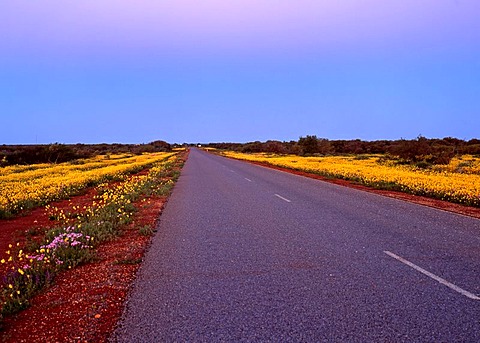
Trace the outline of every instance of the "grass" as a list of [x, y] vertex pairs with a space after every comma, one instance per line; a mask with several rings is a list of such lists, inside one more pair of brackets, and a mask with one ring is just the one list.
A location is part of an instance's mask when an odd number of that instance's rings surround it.
[[145, 236], [152, 236], [155, 231], [151, 226], [147, 225], [144, 226], [139, 228], [139, 234]]

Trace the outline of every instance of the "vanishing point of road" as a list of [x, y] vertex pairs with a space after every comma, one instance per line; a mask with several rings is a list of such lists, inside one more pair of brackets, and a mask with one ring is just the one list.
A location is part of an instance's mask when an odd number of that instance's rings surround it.
[[480, 220], [385, 197], [221, 157], [192, 149], [175, 189], [161, 217], [156, 235], [143, 263], [123, 317], [112, 339], [119, 342], [480, 342]]

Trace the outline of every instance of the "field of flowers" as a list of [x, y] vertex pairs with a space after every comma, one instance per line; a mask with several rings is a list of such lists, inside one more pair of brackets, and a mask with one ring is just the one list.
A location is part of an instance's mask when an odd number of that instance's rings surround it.
[[465, 155], [459, 156], [454, 157], [448, 165], [437, 165], [433, 168], [435, 171], [442, 172], [458, 173], [467, 174], [476, 174], [480, 175], [480, 158], [470, 155]]
[[[2, 315], [14, 313], [29, 306], [29, 300], [40, 290], [49, 285], [59, 272], [90, 261], [95, 255], [95, 248], [101, 243], [112, 239], [121, 233], [124, 225], [130, 223], [137, 210], [138, 202], [154, 196], [165, 196], [169, 194], [179, 174], [178, 168], [183, 164], [182, 156], [175, 153], [157, 153], [132, 157], [118, 157], [117, 163], [105, 162], [108, 166], [101, 166], [83, 169], [86, 174], [91, 170], [104, 170], [94, 181], [98, 182], [112, 176], [116, 177], [149, 165], [148, 173], [126, 177], [119, 183], [101, 183], [96, 186], [97, 194], [92, 204], [81, 209], [73, 207], [73, 213], [65, 213], [52, 206], [47, 205], [45, 209], [58, 222], [58, 226], [48, 230], [43, 238], [30, 240], [22, 247], [20, 243], [10, 244], [5, 257], [0, 260], [1, 264], [7, 267], [7, 273], [0, 284], [0, 324]], [[141, 235], [153, 234], [153, 228], [138, 228]], [[52, 180], [51, 172], [38, 178]], [[98, 162], [87, 160], [82, 166], [95, 164]], [[45, 166], [45, 169], [55, 169], [55, 166]], [[59, 168], [69, 168], [69, 165], [64, 165]], [[72, 173], [78, 173], [74, 168]]]
[[472, 156], [463, 156], [453, 159], [449, 165], [435, 167], [431, 169], [421, 169], [406, 165], [399, 165], [390, 160], [385, 159], [383, 155], [336, 156], [314, 157], [303, 157], [295, 155], [278, 155], [261, 153], [251, 154], [226, 151], [220, 153], [228, 157], [244, 160], [265, 163], [285, 168], [313, 173], [332, 178], [339, 178], [349, 180], [373, 187], [383, 189], [403, 191], [411, 194], [427, 196], [462, 204], [480, 207], [480, 160]]
[[58, 164], [40, 164], [4, 167], [0, 169], [0, 218], [5, 218], [22, 210], [45, 204], [52, 201], [66, 198], [79, 192], [87, 187], [96, 185], [106, 181], [117, 180], [123, 180], [127, 175], [141, 170], [153, 164], [167, 159], [175, 153], [150, 153], [139, 155], [127, 155], [97, 156], [93, 158]]

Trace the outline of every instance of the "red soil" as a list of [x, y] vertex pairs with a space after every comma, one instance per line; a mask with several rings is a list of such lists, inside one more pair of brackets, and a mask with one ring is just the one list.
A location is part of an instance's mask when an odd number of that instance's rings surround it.
[[[124, 234], [118, 238], [100, 246], [96, 261], [62, 273], [58, 275], [53, 286], [33, 299], [30, 307], [16, 315], [5, 319], [3, 337], [3, 342], [102, 342], [107, 340], [123, 310], [123, 305], [150, 238], [140, 234], [138, 228], [148, 225], [153, 228], [166, 199], [165, 197], [149, 198], [139, 209], [133, 222], [124, 230]], [[76, 203], [73, 197], [71, 203]]]
[[[131, 223], [123, 229], [123, 234], [115, 239], [100, 246], [97, 251], [97, 257], [94, 262], [63, 272], [55, 278], [54, 285], [34, 297], [29, 308], [17, 314], [4, 319], [3, 329], [0, 333], [3, 342], [103, 342], [108, 339], [121, 315], [126, 297], [133, 282], [141, 261], [151, 239], [141, 234], [139, 228], [147, 226], [154, 229], [167, 198], [154, 196], [142, 199], [133, 204], [137, 209]], [[36, 228], [43, 232], [58, 223], [50, 220], [44, 208], [37, 208], [16, 218], [0, 221], [0, 257], [9, 246], [18, 242], [22, 245], [25, 241], [25, 233], [31, 228]], [[86, 190], [85, 194], [49, 204], [67, 212], [72, 211], [74, 206], [87, 207], [93, 203], [96, 192], [93, 188]], [[135, 175], [146, 174], [146, 170]], [[4, 271], [0, 270], [2, 276]]]

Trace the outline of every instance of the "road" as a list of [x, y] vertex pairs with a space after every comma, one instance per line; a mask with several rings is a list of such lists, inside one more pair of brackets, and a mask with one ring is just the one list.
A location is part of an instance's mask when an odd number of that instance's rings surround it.
[[480, 220], [459, 215], [213, 155], [193, 148], [186, 165], [160, 220], [157, 233], [143, 263], [123, 317], [112, 340], [121, 342], [480, 342]]

